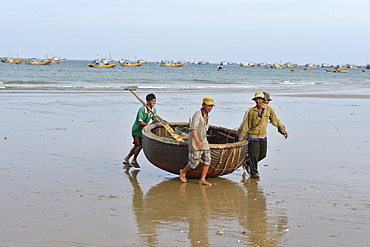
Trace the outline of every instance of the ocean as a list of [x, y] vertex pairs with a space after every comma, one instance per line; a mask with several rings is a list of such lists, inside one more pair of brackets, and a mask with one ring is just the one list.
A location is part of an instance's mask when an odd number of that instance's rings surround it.
[[349, 73], [339, 73], [327, 72], [325, 68], [315, 68], [310, 71], [303, 70], [303, 66], [298, 66], [302, 71], [292, 71], [288, 68], [282, 69], [272, 69], [268, 67], [252, 67], [232, 66], [226, 71], [217, 71], [218, 64], [200, 65], [188, 64], [183, 67], [167, 68], [159, 66], [154, 62], [150, 62], [139, 67], [123, 67], [119, 64], [114, 68], [91, 68], [87, 65], [92, 61], [82, 60], [65, 60], [58, 64], [46, 65], [27, 65], [23, 63], [19, 65], [0, 63], [0, 91], [89, 91], [119, 91], [125, 88], [134, 88], [152, 91], [205, 90], [228, 91], [242, 90], [249, 91], [269, 91], [273, 92], [286, 91], [305, 91], [303, 92], [330, 90], [343, 90], [368, 88], [370, 83], [370, 73], [364, 73], [361, 68], [350, 69]]

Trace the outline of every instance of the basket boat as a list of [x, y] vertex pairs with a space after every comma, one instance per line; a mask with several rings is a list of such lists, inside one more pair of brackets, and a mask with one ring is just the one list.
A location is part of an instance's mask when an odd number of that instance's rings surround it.
[[[177, 142], [160, 123], [147, 125], [143, 129], [143, 148], [146, 158], [154, 165], [161, 169], [174, 174], [179, 174], [181, 169], [183, 169], [188, 163], [188, 142]], [[247, 151], [247, 146], [248, 142], [245, 140], [241, 141], [237, 141], [236, 130], [213, 126], [211, 125], [207, 133], [211, 151], [211, 164], [206, 177], [216, 177], [232, 173], [242, 165], [245, 159]], [[189, 129], [189, 123], [183, 122], [174, 122], [168, 124], [174, 129], [176, 129], [182, 138], [186, 140], [189, 134], [181, 130]], [[192, 169], [187, 174], [187, 178], [200, 178], [201, 176], [203, 164], [201, 162], [196, 169]]]

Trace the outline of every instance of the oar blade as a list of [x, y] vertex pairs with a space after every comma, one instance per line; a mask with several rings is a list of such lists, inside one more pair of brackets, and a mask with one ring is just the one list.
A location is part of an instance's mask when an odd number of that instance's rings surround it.
[[168, 124], [163, 124], [163, 127], [170, 133], [173, 138], [174, 136], [174, 139], [180, 142], [184, 142], [184, 140], [177, 134], [175, 132]]

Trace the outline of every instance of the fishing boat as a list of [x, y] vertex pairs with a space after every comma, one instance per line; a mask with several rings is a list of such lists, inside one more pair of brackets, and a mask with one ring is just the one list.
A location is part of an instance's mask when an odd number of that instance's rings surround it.
[[288, 63], [286, 63], [285, 66], [289, 68], [294, 68], [298, 66], [298, 64]]
[[217, 70], [220, 71], [227, 71], [228, 69], [229, 68], [222, 65], [221, 65], [219, 66], [218, 66]]
[[58, 57], [54, 56], [50, 59], [52, 60], [51, 63], [52, 64], [57, 64], [61, 62], [61, 57]]
[[304, 68], [304, 70], [305, 70], [309, 71], [313, 69], [311, 68]]
[[119, 62], [120, 65], [124, 67], [139, 67], [143, 64], [141, 62], [137, 61], [133, 61], [121, 59]]
[[5, 63], [16, 64], [21, 64], [24, 60], [17, 58], [15, 59], [11, 57], [5, 57], [2, 59], [0, 60]]
[[161, 64], [162, 67], [182, 67], [185, 65], [182, 63], [176, 63], [172, 64]]
[[[188, 144], [186, 141], [188, 137], [189, 127], [189, 123], [183, 122], [174, 122], [169, 124], [180, 136], [185, 142], [176, 141], [160, 123], [148, 125], [143, 128], [143, 148], [145, 155], [150, 162], [157, 167], [173, 174], [179, 174], [180, 170], [184, 168], [188, 162]], [[208, 142], [210, 143], [211, 155], [211, 164], [206, 177], [216, 177], [228, 174], [233, 172], [241, 166], [245, 160], [248, 142], [245, 140], [239, 142], [236, 130], [229, 129], [221, 127], [210, 126], [208, 133]], [[187, 173], [187, 177], [192, 178], [200, 178], [202, 171], [203, 165], [202, 163], [195, 169], [191, 170]]]
[[362, 70], [362, 72], [370, 72], [370, 70]]
[[282, 65], [275, 63], [272, 65], [271, 64], [271, 68], [276, 69], [281, 69], [286, 68], [286, 65]]
[[333, 65], [326, 63], [322, 63], [321, 66], [323, 68], [330, 68], [335, 67]]
[[305, 67], [308, 68], [318, 68], [319, 66], [319, 65], [311, 63], [309, 63], [305, 64]]
[[352, 69], [356, 68], [359, 66], [351, 64], [347, 64], [346, 63], [345, 68]]
[[301, 69], [291, 69], [291, 71], [298, 72], [296, 71], [301, 71]]
[[180, 61], [176, 62], [164, 60], [162, 60], [158, 63], [163, 67], [183, 67], [185, 63]]
[[255, 63], [249, 62], [244, 62], [246, 63], [241, 63], [240, 66], [247, 67], [254, 67], [255, 65]]
[[197, 61], [199, 62], [195, 62], [192, 64], [197, 65], [209, 65], [210, 63], [206, 61]]
[[97, 58], [99, 59], [94, 60], [89, 64], [88, 65], [89, 67], [100, 68], [114, 68], [116, 66], [116, 62], [113, 61], [115, 60], [109, 59]]
[[220, 65], [225, 66], [236, 66], [239, 64], [235, 62], [222, 61], [221, 60]]
[[332, 72], [337, 73], [346, 73], [350, 70], [348, 69], [336, 69]]
[[26, 62], [24, 62], [28, 65], [50, 65], [52, 61], [51, 59], [44, 59], [32, 58], [30, 59]]

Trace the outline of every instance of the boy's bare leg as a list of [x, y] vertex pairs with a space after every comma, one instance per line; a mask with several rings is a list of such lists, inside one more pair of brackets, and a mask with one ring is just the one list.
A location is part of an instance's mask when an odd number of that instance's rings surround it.
[[137, 163], [137, 158], [142, 148], [142, 146], [136, 146], [135, 151], [134, 149], [134, 154], [133, 154], [134, 156], [132, 160], [132, 164], [133, 163], [137, 164], [138, 162]]
[[129, 163], [129, 159], [130, 159], [133, 154], [134, 156], [134, 154], [136, 147], [137, 146], [133, 146], [130, 151], [128, 155], [124, 158], [124, 160], [128, 165]]

